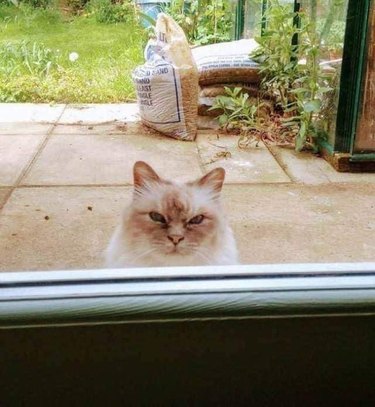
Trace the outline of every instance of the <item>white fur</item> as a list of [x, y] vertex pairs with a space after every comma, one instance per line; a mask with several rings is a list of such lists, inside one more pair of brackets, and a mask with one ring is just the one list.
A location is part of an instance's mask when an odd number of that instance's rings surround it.
[[110, 241], [109, 245], [106, 251], [106, 266], [109, 268], [148, 267], [188, 266], [211, 265], [231, 265], [238, 264], [238, 253], [233, 233], [230, 227], [226, 225], [221, 232], [223, 238], [217, 246], [216, 250], [211, 252], [205, 253], [205, 258], [197, 255], [184, 256], [176, 255], [172, 256], [157, 252], [149, 254], [147, 250], [140, 249], [135, 252], [128, 249], [122, 227], [118, 226]]

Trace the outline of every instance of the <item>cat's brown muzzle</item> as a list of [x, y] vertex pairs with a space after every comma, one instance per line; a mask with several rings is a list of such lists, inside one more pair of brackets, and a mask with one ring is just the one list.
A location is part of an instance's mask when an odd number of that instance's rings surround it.
[[170, 241], [176, 246], [183, 240], [184, 240], [184, 236], [180, 235], [172, 234], [167, 236]]

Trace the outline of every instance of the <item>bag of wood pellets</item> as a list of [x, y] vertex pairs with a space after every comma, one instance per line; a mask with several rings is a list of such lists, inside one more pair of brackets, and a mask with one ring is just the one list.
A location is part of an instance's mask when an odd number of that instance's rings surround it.
[[137, 91], [137, 97], [141, 118], [144, 124], [162, 133], [175, 138], [185, 140], [194, 140], [197, 132], [198, 86], [198, 72], [187, 40], [183, 31], [173, 19], [164, 13], [160, 13], [157, 18], [156, 27], [156, 40], [150, 40], [145, 49], [145, 64], [136, 68], [132, 75]]
[[237, 83], [241, 82], [254, 83], [259, 83], [261, 79], [259, 73], [260, 68], [259, 64], [250, 58], [249, 54], [258, 47], [258, 43], [253, 39], [245, 39], [243, 40], [220, 43], [197, 47], [192, 49], [193, 56], [198, 68], [199, 76], [199, 84], [204, 85], [226, 83]]

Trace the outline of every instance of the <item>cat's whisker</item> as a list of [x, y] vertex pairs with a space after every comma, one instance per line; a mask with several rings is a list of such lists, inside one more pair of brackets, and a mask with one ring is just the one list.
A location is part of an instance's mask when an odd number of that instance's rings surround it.
[[210, 262], [210, 257], [203, 252], [203, 250], [199, 249], [198, 248], [195, 252], [197, 255], [208, 262]]
[[139, 254], [135, 257], [134, 257], [133, 261], [135, 261], [141, 259], [146, 256], [156, 251], [155, 247], [145, 251]]

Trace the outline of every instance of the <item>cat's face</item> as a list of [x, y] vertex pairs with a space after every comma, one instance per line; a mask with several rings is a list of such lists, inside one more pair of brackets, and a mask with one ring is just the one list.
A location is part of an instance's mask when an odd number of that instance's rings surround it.
[[137, 162], [134, 167], [134, 179], [135, 189], [134, 196], [127, 222], [127, 232], [134, 245], [142, 245], [142, 249], [151, 253], [167, 256], [183, 256], [196, 255], [203, 258], [209, 254], [207, 250], [214, 245], [218, 235], [218, 230], [222, 224], [222, 214], [219, 197], [225, 174], [224, 170], [220, 168], [215, 169], [199, 180], [185, 184], [178, 184], [161, 179], [150, 166], [142, 162]]

